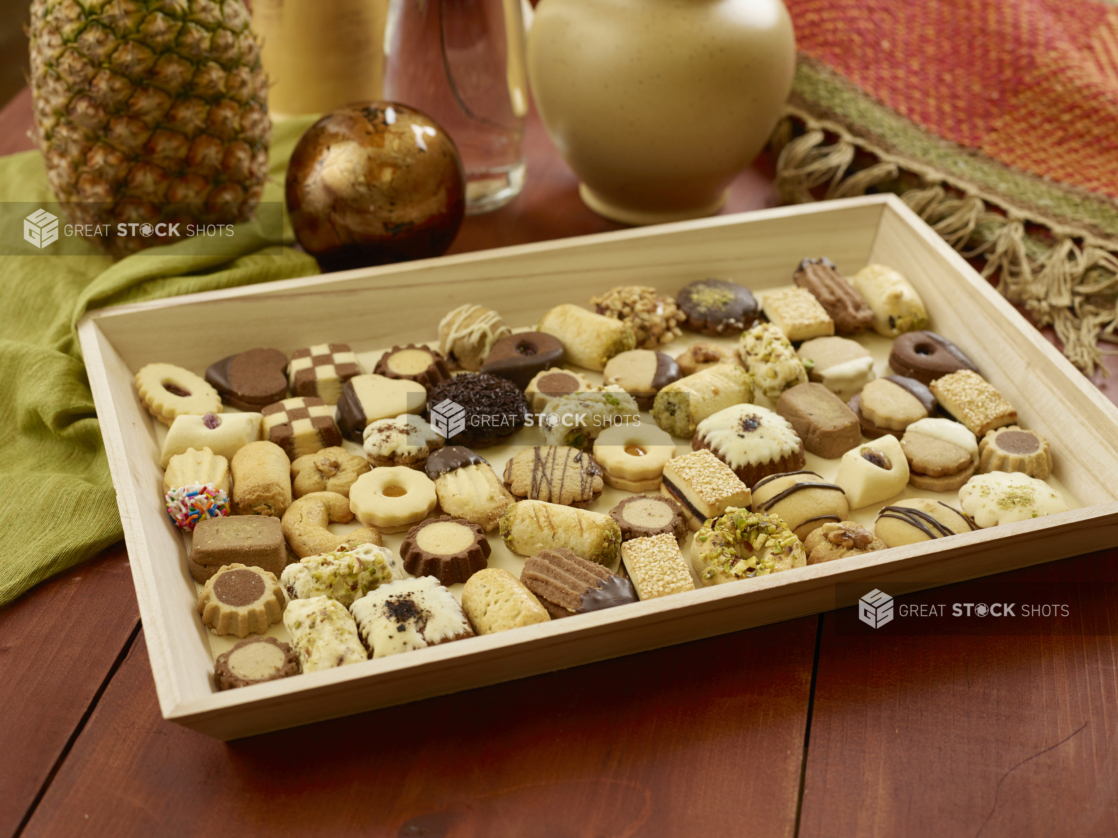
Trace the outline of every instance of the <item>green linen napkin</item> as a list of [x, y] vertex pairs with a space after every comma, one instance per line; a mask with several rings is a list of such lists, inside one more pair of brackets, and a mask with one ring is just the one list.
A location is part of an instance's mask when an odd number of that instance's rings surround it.
[[[189, 241], [144, 251], [116, 262], [81, 243], [77, 255], [0, 255], [0, 443], [0, 605], [7, 604], [39, 582], [91, 556], [122, 538], [123, 534], [96, 413], [75, 330], [75, 325], [89, 309], [313, 274], [319, 270], [312, 257], [284, 245], [293, 241], [286, 218], [282, 236], [255, 221], [239, 225], [231, 241], [237, 243], [222, 255], [201, 256]], [[38, 151], [0, 158], [0, 205], [51, 202], [44, 167]], [[261, 201], [282, 203], [286, 163], [297, 140], [314, 119], [304, 118], [277, 123], [273, 128], [269, 182]], [[21, 234], [5, 224], [4, 237]]]

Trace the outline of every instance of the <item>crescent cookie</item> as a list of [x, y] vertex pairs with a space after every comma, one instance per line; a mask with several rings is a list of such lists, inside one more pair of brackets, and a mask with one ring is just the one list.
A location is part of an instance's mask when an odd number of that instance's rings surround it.
[[973, 476], [959, 491], [960, 504], [964, 512], [973, 518], [978, 527], [990, 527], [1068, 511], [1068, 506], [1060, 494], [1044, 482], [1020, 472], [993, 472]]
[[651, 424], [613, 426], [600, 434], [594, 445], [594, 458], [602, 469], [604, 482], [612, 487], [633, 492], [655, 491], [659, 487], [665, 465], [676, 455], [676, 447], [671, 435]]
[[435, 485], [424, 473], [405, 467], [382, 467], [373, 469], [359, 478], [350, 489], [350, 507], [362, 524], [389, 533], [404, 531], [429, 516], [437, 504]]
[[337, 493], [324, 491], [308, 494], [294, 501], [286, 510], [282, 519], [282, 530], [287, 543], [299, 558], [342, 550], [362, 544], [381, 545], [380, 533], [363, 527], [342, 535], [333, 534], [327, 527], [331, 523], [349, 523], [354, 517], [347, 497]]
[[136, 373], [135, 380], [141, 403], [156, 419], [169, 427], [179, 415], [191, 415], [218, 414], [223, 411], [219, 392], [201, 377], [181, 367], [164, 363], [147, 364]]
[[771, 474], [791, 472], [802, 468], [805, 462], [804, 447], [790, 423], [775, 412], [756, 405], [744, 404], [729, 407], [700, 422], [692, 442], [693, 450], [708, 449], [731, 468], [742, 482], [750, 487]]

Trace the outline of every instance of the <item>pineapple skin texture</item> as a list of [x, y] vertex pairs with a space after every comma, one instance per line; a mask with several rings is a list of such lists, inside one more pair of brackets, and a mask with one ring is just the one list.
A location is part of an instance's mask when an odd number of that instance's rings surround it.
[[91, 240], [116, 258], [171, 239], [118, 235], [118, 222], [179, 222], [182, 235], [190, 224], [232, 224], [248, 219], [259, 202], [268, 173], [268, 153], [271, 125], [267, 110], [267, 79], [260, 62], [260, 50], [243, 0], [32, 0], [30, 14], [30, 64], [36, 139], [45, 159], [48, 181], [72, 225], [101, 225], [102, 235]]

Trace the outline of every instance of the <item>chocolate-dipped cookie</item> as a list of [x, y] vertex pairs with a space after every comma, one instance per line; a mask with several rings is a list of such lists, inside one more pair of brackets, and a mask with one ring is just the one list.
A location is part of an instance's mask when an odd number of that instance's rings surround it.
[[429, 391], [434, 385], [452, 377], [447, 363], [440, 353], [427, 347], [414, 344], [403, 346], [394, 346], [379, 359], [373, 372], [390, 379], [402, 379], [416, 382]]
[[918, 331], [902, 334], [894, 340], [889, 358], [889, 365], [896, 374], [917, 380], [928, 386], [938, 378], [960, 370], [978, 371], [975, 365], [955, 344], [938, 334], [928, 331]]
[[933, 415], [937, 408], [936, 399], [928, 387], [917, 380], [902, 376], [888, 376], [869, 382], [858, 395], [853, 396], [848, 405], [858, 418], [864, 435], [872, 439], [891, 434], [899, 439], [910, 424]]
[[257, 348], [221, 359], [210, 366], [205, 373], [205, 381], [216, 389], [225, 403], [244, 411], [257, 412], [263, 407], [283, 399], [287, 393], [288, 382], [286, 372], [288, 361], [287, 356], [278, 350], [267, 348]]
[[[495, 445], [523, 426], [528, 416], [528, 405], [522, 392], [510, 381], [483, 373], [464, 373], [435, 386], [430, 394], [431, 424], [436, 430], [445, 431], [448, 444], [479, 448]], [[454, 417], [450, 417], [441, 406], [448, 401], [453, 402]]]
[[676, 300], [678, 307], [688, 317], [684, 324], [689, 330], [709, 335], [737, 334], [757, 322], [761, 317], [760, 305], [748, 289], [736, 283], [725, 280], [711, 278], [691, 283], [680, 291]]
[[537, 598], [554, 619], [637, 602], [636, 592], [628, 580], [611, 572], [599, 564], [582, 559], [567, 547], [539, 551], [525, 562], [520, 580]]
[[365, 428], [378, 420], [395, 418], [405, 414], [420, 414], [427, 405], [427, 390], [421, 382], [405, 378], [392, 378], [379, 374], [368, 374], [355, 377], [344, 384], [337, 405], [338, 428], [345, 437], [357, 442], [362, 442]]
[[444, 586], [466, 581], [475, 573], [485, 568], [491, 549], [481, 527], [468, 521], [444, 515], [438, 518], [423, 521], [409, 530], [400, 548], [400, 555], [406, 570], [414, 576], [433, 576]]
[[619, 386], [632, 396], [642, 410], [651, 410], [656, 395], [663, 387], [682, 378], [682, 373], [676, 361], [664, 352], [642, 349], [638, 349], [621, 353], [610, 359], [603, 371], [603, 384]]
[[534, 377], [543, 371], [562, 364], [565, 354], [563, 344], [554, 336], [540, 332], [531, 331], [504, 336], [496, 342], [483, 362], [480, 371], [510, 381], [520, 389], [525, 390]]
[[845, 335], [856, 333], [872, 326], [875, 317], [863, 297], [846, 278], [839, 273], [834, 263], [825, 257], [816, 259], [805, 258], [793, 275], [794, 282], [814, 296], [834, 322], [835, 335]]
[[289, 645], [272, 637], [254, 637], [239, 642], [230, 650], [219, 656], [215, 662], [214, 681], [218, 691], [249, 686], [299, 674], [300, 670], [297, 658]]
[[673, 535], [682, 547], [689, 529], [681, 507], [675, 500], [659, 495], [642, 495], [628, 496], [612, 509], [609, 514], [618, 524], [621, 530], [623, 541], [668, 533]]

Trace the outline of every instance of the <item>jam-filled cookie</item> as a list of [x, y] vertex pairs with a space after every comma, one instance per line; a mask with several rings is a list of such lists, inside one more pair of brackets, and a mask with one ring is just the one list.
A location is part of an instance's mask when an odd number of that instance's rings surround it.
[[349, 498], [351, 508], [360, 522], [367, 527], [389, 533], [404, 531], [431, 514], [437, 504], [435, 485], [424, 473], [405, 467], [379, 467], [361, 476], [351, 487]]
[[676, 453], [675, 443], [669, 434], [648, 423], [637, 425], [617, 425], [602, 432], [594, 443], [594, 457], [602, 469], [605, 482], [612, 487], [634, 492], [655, 491], [659, 486], [665, 465]]
[[835, 481], [844, 491], [851, 509], [858, 509], [871, 504], [883, 501], [901, 493], [908, 482], [910, 475], [908, 464], [899, 441], [894, 436], [886, 435], [868, 444], [858, 446], [843, 455]]
[[170, 426], [179, 415], [221, 414], [222, 410], [221, 398], [217, 390], [202, 378], [183, 368], [165, 363], [154, 363], [141, 368], [135, 376], [135, 383], [143, 406], [159, 421]]

